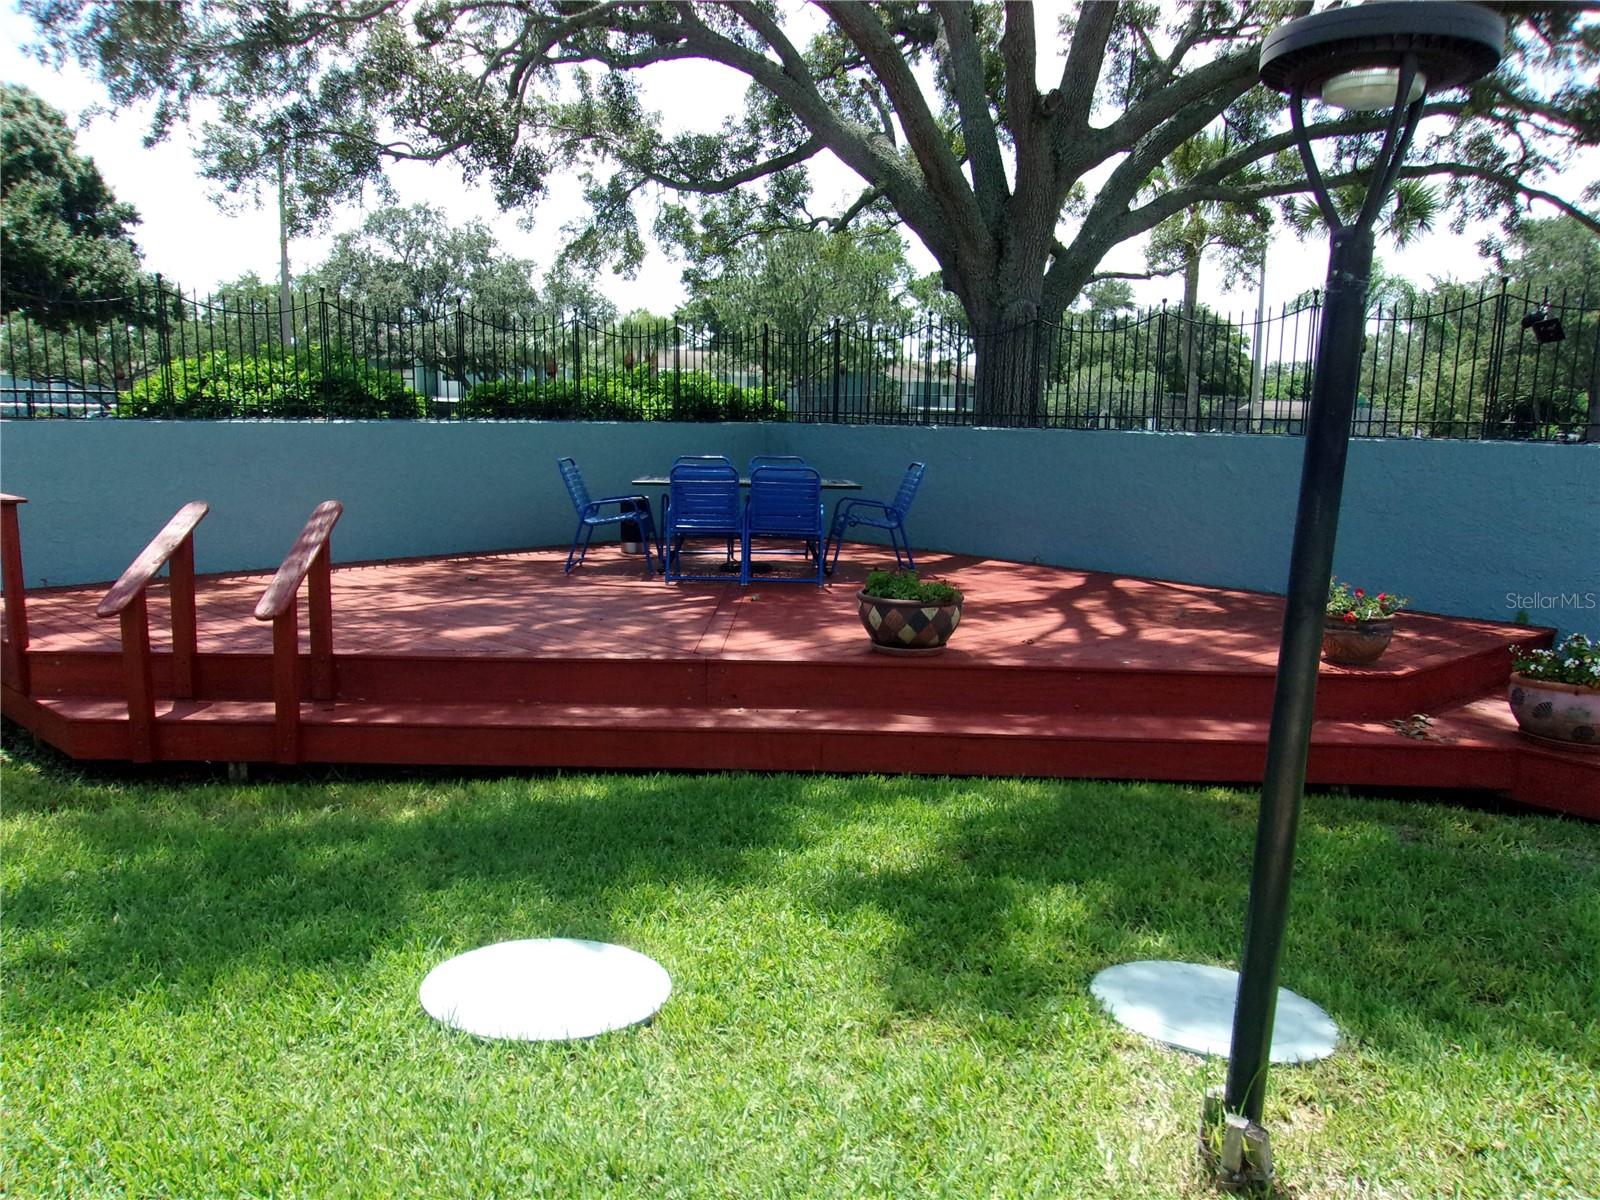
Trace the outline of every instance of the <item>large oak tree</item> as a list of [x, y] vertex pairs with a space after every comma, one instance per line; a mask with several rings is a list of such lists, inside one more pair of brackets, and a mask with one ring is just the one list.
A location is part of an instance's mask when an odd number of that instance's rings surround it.
[[139, 251], [131, 235], [140, 218], [130, 205], [117, 201], [93, 162], [78, 153], [75, 139], [62, 114], [24, 87], [0, 84], [0, 305], [6, 315], [17, 311], [52, 330], [133, 312], [135, 295], [143, 279]]
[[[291, 140], [336, 147], [342, 188], [380, 173], [385, 159], [453, 157], [490, 181], [507, 207], [534, 201], [555, 172], [586, 170], [592, 212], [567, 249], [591, 260], [638, 262], [644, 247], [636, 203], [654, 190], [668, 197], [657, 232], [681, 232], [692, 218], [678, 203], [709, 197], [703, 216], [732, 231], [821, 223], [837, 228], [863, 216], [898, 221], [929, 250], [976, 331], [998, 330], [1061, 313], [1093, 279], [1106, 253], [1200, 203], [1242, 204], [1304, 190], [1283, 120], [1259, 121], [1256, 75], [1260, 41], [1273, 26], [1314, 6], [1293, 2], [1085, 3], [1061, 19], [1060, 74], [1040, 83], [1039, 19], [1031, 4], [875, 3], [827, 0], [805, 9], [768, 0], [633, 3], [604, 0], [326, 0], [311, 4], [159, 4], [24, 0], [53, 51], [95, 65], [118, 102], [157, 96], [159, 128], [185, 117], [198, 98], [221, 100], [233, 124], [276, 128]], [[1476, 85], [1434, 96], [1407, 175], [1443, 178], [1457, 214], [1516, 215], [1527, 198], [1539, 196], [1598, 232], [1600, 219], [1547, 190], [1566, 153], [1600, 139], [1600, 33], [1581, 4], [1506, 5], [1513, 42], [1503, 68]], [[641, 101], [639, 73], [683, 59], [715, 61], [749, 81], [746, 111], [718, 126], [665, 136]], [[1379, 118], [1316, 109], [1310, 133], [1327, 143], [1333, 185], [1357, 179]], [[828, 151], [860, 178], [860, 194], [839, 211], [813, 215], [804, 163]], [[1178, 183], [1150, 184], [1178, 148], [1231, 117], [1247, 134]], [[985, 405], [1010, 405], [993, 363], [1005, 343], [980, 339], [978, 373]]]

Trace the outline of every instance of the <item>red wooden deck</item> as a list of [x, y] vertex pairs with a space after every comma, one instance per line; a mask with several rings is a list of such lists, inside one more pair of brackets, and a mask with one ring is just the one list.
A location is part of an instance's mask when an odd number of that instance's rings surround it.
[[[563, 575], [564, 549], [334, 566], [332, 692], [316, 670], [302, 672], [298, 730], [274, 732], [272, 626], [252, 618], [270, 573], [202, 578], [196, 587], [198, 637], [193, 697], [175, 696], [168, 585], [149, 590], [156, 715], [148, 758], [173, 760], [294, 761], [958, 773], [1258, 782], [1263, 768], [1282, 602], [1272, 595], [932, 553], [923, 555], [924, 572], [950, 580], [967, 594], [963, 624], [945, 655], [912, 661], [872, 654], [855, 616], [855, 588], [882, 553], [860, 546], [827, 588], [771, 582], [666, 585], [614, 546], [595, 548], [574, 575]], [[1395, 644], [1375, 668], [1324, 667], [1309, 774], [1312, 783], [1499, 790], [1525, 802], [1600, 819], [1600, 755], [1554, 749], [1518, 736], [1503, 698], [1511, 644], [1548, 641], [1549, 631], [1409, 613], [1398, 618]], [[141, 758], [130, 735], [117, 621], [95, 617], [105, 586], [29, 593], [28, 694], [6, 682], [3, 711], [73, 756], [110, 759]]]

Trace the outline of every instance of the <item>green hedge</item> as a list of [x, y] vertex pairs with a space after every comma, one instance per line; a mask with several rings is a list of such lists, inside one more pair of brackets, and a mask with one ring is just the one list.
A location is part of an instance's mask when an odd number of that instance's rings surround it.
[[644, 366], [606, 375], [589, 375], [577, 380], [492, 381], [475, 385], [464, 396], [458, 415], [466, 418], [562, 420], [566, 419], [636, 421], [654, 420], [715, 421], [786, 420], [787, 410], [780, 398], [765, 398], [757, 391], [726, 384], [703, 372], [651, 372]]
[[312, 346], [292, 355], [272, 354], [237, 358], [221, 351], [173, 361], [166, 369], [140, 380], [118, 400], [117, 416], [132, 418], [204, 419], [257, 418], [412, 419], [426, 415], [426, 402], [421, 395], [405, 386], [399, 373], [377, 369], [343, 351]]

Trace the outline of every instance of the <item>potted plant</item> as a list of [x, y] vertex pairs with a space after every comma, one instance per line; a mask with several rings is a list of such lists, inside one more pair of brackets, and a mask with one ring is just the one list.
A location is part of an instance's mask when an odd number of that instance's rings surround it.
[[1524, 734], [1600, 749], [1600, 647], [1583, 635], [1575, 633], [1553, 649], [1525, 649], [1512, 646], [1513, 668], [1507, 692], [1512, 712]]
[[1407, 604], [1406, 598], [1383, 592], [1370, 595], [1365, 591], [1334, 579], [1331, 584], [1326, 610], [1322, 652], [1327, 662], [1345, 665], [1363, 665], [1375, 661], [1389, 645], [1393, 631], [1393, 615]]
[[916, 656], [940, 653], [961, 620], [963, 594], [950, 584], [933, 580], [919, 580], [915, 571], [876, 570], [869, 573], [865, 584], [857, 595], [860, 619], [872, 640], [872, 649], [881, 653]]

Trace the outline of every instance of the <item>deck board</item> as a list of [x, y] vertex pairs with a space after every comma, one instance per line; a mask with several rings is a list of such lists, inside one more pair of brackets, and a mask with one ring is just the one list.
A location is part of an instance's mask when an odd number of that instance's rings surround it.
[[[581, 568], [564, 575], [564, 548], [334, 566], [332, 583], [337, 702], [301, 704], [301, 758], [310, 761], [917, 772], [1256, 781], [1262, 770], [1283, 600], [1270, 594], [932, 552], [919, 554], [924, 575], [946, 579], [966, 593], [963, 623], [945, 655], [912, 661], [872, 653], [857, 618], [855, 593], [882, 551], [853, 546], [828, 586], [758, 580], [667, 585], [613, 545], [594, 548]], [[1312, 782], [1502, 790], [1527, 801], [1600, 819], [1600, 758], [1538, 747], [1517, 735], [1503, 699], [1510, 644], [1548, 641], [1549, 631], [1484, 621], [1403, 612], [1390, 651], [1372, 668], [1323, 667], [1309, 772]], [[270, 626], [251, 616], [271, 574], [204, 575], [197, 584], [201, 696], [157, 701], [157, 757], [249, 759], [271, 755]], [[117, 622], [93, 617], [106, 587], [55, 588], [29, 594], [32, 695], [5, 690], [6, 712], [80, 757], [127, 758], [128, 735], [119, 687]], [[170, 655], [166, 584], [149, 595], [158, 695]], [[1396, 722], [1418, 711], [1434, 717], [1421, 738], [1406, 736]]]
[[[875, 558], [857, 553], [823, 589], [759, 578], [746, 590], [733, 583], [668, 584], [645, 576], [642, 559], [599, 546], [572, 575], [561, 574], [565, 551], [555, 549], [333, 567], [335, 646], [343, 654], [481, 655], [620, 658], [690, 657], [806, 661], [870, 655], [855, 617], [855, 592]], [[968, 596], [962, 627], [942, 662], [1010, 666], [1271, 673], [1275, 667], [1282, 599], [1270, 594], [954, 555], [923, 552], [924, 575], [948, 580]], [[1500, 623], [1406, 612], [1398, 618], [1398, 635], [1378, 670], [1391, 677], [1480, 650], [1497, 649], [1539, 633]], [[200, 650], [209, 653], [270, 653], [271, 629], [251, 616], [272, 575], [262, 572], [200, 578], [197, 587]], [[28, 597], [33, 650], [116, 650], [117, 622], [93, 617], [105, 586], [38, 591]], [[150, 592], [153, 649], [170, 649], [170, 615], [164, 582]], [[1372, 669], [1324, 667], [1326, 675], [1367, 673]]]

